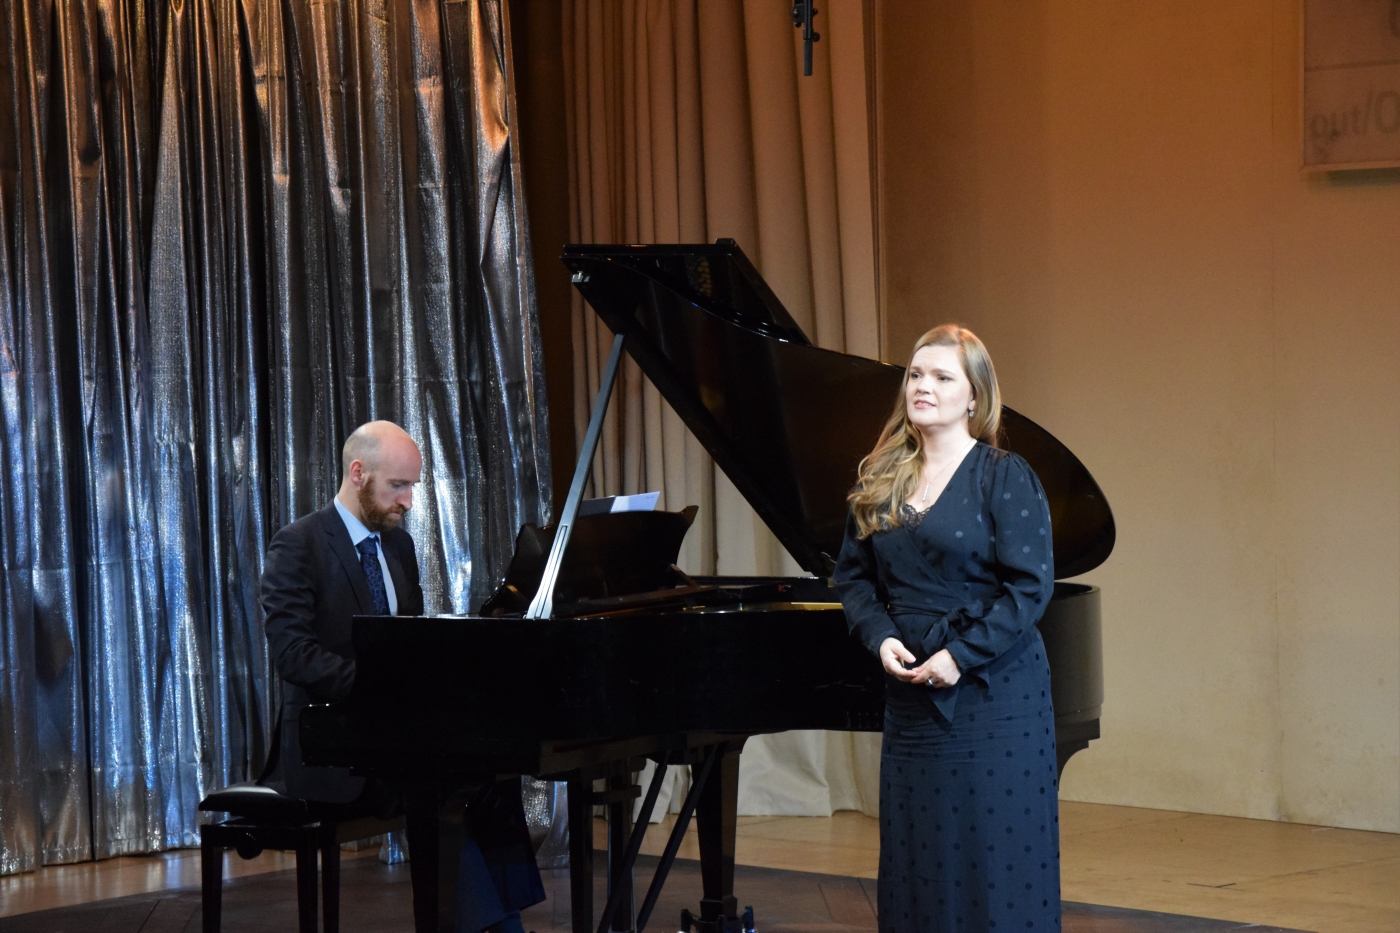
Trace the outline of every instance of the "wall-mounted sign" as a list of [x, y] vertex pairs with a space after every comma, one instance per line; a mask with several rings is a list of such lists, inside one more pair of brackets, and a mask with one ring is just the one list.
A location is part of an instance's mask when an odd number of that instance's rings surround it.
[[1310, 170], [1400, 166], [1400, 0], [1303, 0], [1303, 167]]

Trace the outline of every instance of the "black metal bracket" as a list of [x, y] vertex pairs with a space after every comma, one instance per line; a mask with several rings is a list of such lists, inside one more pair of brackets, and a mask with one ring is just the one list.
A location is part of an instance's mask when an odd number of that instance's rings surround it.
[[813, 72], [813, 44], [820, 39], [820, 34], [814, 30], [814, 18], [818, 11], [814, 5], [814, 0], [794, 0], [792, 11], [792, 18], [795, 27], [802, 29], [804, 46], [804, 76], [811, 76]]
[[591, 805], [606, 805], [614, 803], [627, 803], [641, 796], [640, 787], [630, 784], [625, 787], [608, 789], [601, 791], [594, 791], [589, 798]]

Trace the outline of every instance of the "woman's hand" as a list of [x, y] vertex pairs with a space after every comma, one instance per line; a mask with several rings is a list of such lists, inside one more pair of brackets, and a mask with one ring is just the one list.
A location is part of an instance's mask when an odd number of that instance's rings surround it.
[[883, 640], [879, 648], [879, 657], [886, 672], [904, 682], [913, 682], [915, 674], [915, 669], [906, 668], [905, 664], [914, 662], [916, 658], [903, 644], [898, 638], [891, 636]]
[[934, 654], [923, 664], [909, 672], [913, 676], [909, 679], [916, 683], [923, 683], [936, 688], [950, 687], [956, 684], [960, 678], [961, 672], [947, 649], [943, 649]]

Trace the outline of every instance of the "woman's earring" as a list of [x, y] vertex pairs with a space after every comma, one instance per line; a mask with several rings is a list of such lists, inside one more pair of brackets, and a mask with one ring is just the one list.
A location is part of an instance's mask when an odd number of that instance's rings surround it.
[[969, 408], [967, 413], [969, 418], [974, 417], [975, 411], [973, 408]]

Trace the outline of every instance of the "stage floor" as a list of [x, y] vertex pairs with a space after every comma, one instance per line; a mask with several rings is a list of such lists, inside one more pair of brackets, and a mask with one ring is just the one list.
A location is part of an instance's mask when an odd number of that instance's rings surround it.
[[[755, 908], [756, 927], [766, 933], [876, 933], [874, 880], [740, 865], [736, 873], [736, 892]], [[196, 888], [135, 895], [0, 919], [0, 933], [198, 933], [201, 925], [200, 898]], [[346, 933], [412, 933], [410, 881], [407, 866], [385, 866], [372, 859], [359, 858], [347, 865], [343, 874], [341, 929]], [[225, 885], [222, 929], [227, 933], [260, 933], [297, 928], [294, 872], [285, 870], [234, 879]], [[1066, 903], [1063, 915], [1063, 933], [1231, 933], [1248, 929], [1252, 933], [1294, 933], [1281, 928], [1108, 907]], [[677, 860], [647, 929], [664, 933], [676, 930], [682, 907], [693, 907], [700, 890], [699, 863], [691, 860]], [[545, 872], [547, 900], [523, 913], [524, 926], [535, 933], [569, 933], [569, 881], [567, 869]], [[638, 861], [638, 882], [644, 885], [657, 860], [647, 856]], [[601, 863], [595, 879], [595, 899], [601, 904], [606, 890]]]
[[[1063, 893], [1066, 901], [1330, 933], [1392, 933], [1400, 928], [1400, 835], [1121, 807], [1062, 802]], [[198, 851], [182, 851], [47, 868], [30, 874], [0, 877], [0, 918], [133, 895], [198, 888]], [[738, 858], [742, 864], [858, 880], [874, 878], [878, 855], [878, 834], [875, 820], [845, 811], [831, 818], [755, 817], [740, 819]], [[293, 861], [287, 854], [267, 853], [250, 863], [228, 854], [226, 873], [240, 877], [291, 869]], [[361, 863], [376, 865], [372, 851], [345, 855], [346, 871]], [[665, 836], [654, 826], [643, 851], [658, 852]], [[676, 918], [659, 912], [652, 929], [665, 930]], [[1126, 928], [1113, 924], [1079, 927], [1082, 931]], [[681, 851], [682, 857], [695, 857], [692, 838]], [[158, 906], [162, 912], [183, 909], [173, 902]], [[286, 889], [285, 907], [292, 910], [292, 890]], [[21, 928], [0, 920], [0, 931]], [[680, 898], [677, 887], [667, 893]]]

